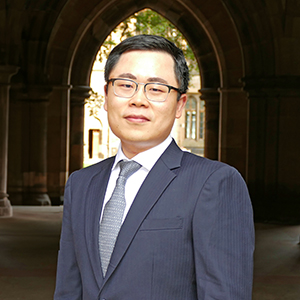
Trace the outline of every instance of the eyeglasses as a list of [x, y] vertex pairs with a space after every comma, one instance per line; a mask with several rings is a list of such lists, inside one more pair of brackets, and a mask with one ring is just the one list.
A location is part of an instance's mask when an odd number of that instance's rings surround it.
[[179, 93], [180, 93], [179, 89], [172, 86], [160, 83], [138, 83], [132, 80], [128, 79], [116, 78], [108, 79], [108, 83], [112, 81], [113, 90], [115, 95], [119, 97], [126, 98], [130, 98], [134, 96], [138, 90], [138, 85], [144, 85], [144, 92], [147, 99], [151, 101], [158, 102], [164, 102], [167, 98], [171, 90], [173, 89]]

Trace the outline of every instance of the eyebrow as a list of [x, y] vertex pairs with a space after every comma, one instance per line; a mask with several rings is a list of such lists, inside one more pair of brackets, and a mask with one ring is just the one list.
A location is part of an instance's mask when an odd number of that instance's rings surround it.
[[[149, 77], [147, 80], [147, 82], [156, 82], [161, 83], [168, 84], [168, 83], [165, 79], [158, 77]], [[123, 73], [118, 76], [118, 77], [131, 79], [133, 80], [137, 80], [137, 77], [130, 73]]]
[[118, 74], [118, 79], [119, 77], [123, 78], [127, 78], [135, 80], [137, 79], [136, 76], [132, 75], [134, 74], [128, 73], [123, 73], [119, 75]]
[[159, 77], [151, 77], [146, 81], [151, 82], [156, 82], [168, 84], [169, 83], [165, 80]]

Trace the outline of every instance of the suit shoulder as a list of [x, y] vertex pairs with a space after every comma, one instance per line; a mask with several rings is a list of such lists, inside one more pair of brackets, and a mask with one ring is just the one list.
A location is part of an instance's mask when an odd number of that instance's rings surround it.
[[228, 166], [230, 166], [224, 163], [219, 161], [213, 160], [185, 151], [183, 151], [183, 156], [182, 163], [183, 165], [187, 164], [194, 165], [197, 167], [202, 166], [208, 166], [212, 168], [216, 168], [217, 169], [221, 167]]
[[244, 190], [246, 190], [246, 183], [244, 179], [237, 169], [225, 163], [217, 161], [212, 160], [189, 153], [185, 153], [183, 156], [181, 168], [180, 173], [180, 178], [184, 178], [191, 186], [196, 186], [201, 189], [204, 185], [208, 184], [213, 186], [217, 189], [216, 185], [223, 184], [238, 186]]
[[71, 175], [74, 178], [79, 178], [90, 177], [104, 170], [110, 170], [111, 167], [114, 161], [115, 157], [111, 157], [102, 161], [84, 168], [73, 172]]
[[182, 166], [191, 169], [195, 169], [202, 172], [206, 174], [210, 174], [214, 173], [218, 171], [220, 172], [224, 172], [228, 174], [232, 174], [238, 172], [235, 168], [225, 163], [219, 161], [213, 160], [187, 152], [184, 151], [182, 162]]

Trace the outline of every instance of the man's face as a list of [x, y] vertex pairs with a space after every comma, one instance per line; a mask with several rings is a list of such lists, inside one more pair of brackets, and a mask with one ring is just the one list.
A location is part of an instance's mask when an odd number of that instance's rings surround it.
[[[179, 101], [177, 101], [178, 93], [172, 89], [167, 98], [164, 102], [154, 102], [147, 100], [144, 91], [144, 86], [140, 85], [137, 93], [131, 98], [122, 98], [115, 95], [113, 89], [112, 82], [106, 86], [106, 93], [104, 107], [108, 114], [108, 118], [109, 124], [114, 134], [120, 138], [124, 154], [130, 159], [137, 154], [153, 147], [165, 140], [170, 133], [175, 119], [180, 117], [186, 101], [186, 94], [182, 95]], [[174, 61], [171, 55], [165, 52], [138, 50], [126, 52], [122, 54], [118, 62], [112, 70], [108, 79], [115, 78], [120, 78], [131, 79], [137, 82], [142, 83], [155, 82], [164, 83], [172, 86], [178, 88], [178, 84], [175, 76], [174, 67]]]

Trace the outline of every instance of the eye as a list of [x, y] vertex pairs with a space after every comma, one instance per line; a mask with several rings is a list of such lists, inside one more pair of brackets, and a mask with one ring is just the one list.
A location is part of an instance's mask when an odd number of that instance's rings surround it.
[[123, 84], [122, 87], [128, 89], [132, 88], [134, 87], [130, 84]]
[[152, 93], [153, 92], [160, 93], [164, 92], [160, 89], [156, 88], [151, 88]]
[[115, 84], [118, 88], [127, 89], [125, 90], [135, 89], [135, 84], [132, 82], [124, 80], [117, 80], [116, 79]]
[[154, 94], [158, 94], [165, 93], [169, 90], [168, 89], [166, 86], [157, 84], [150, 84], [146, 87], [148, 87], [147, 91]]

